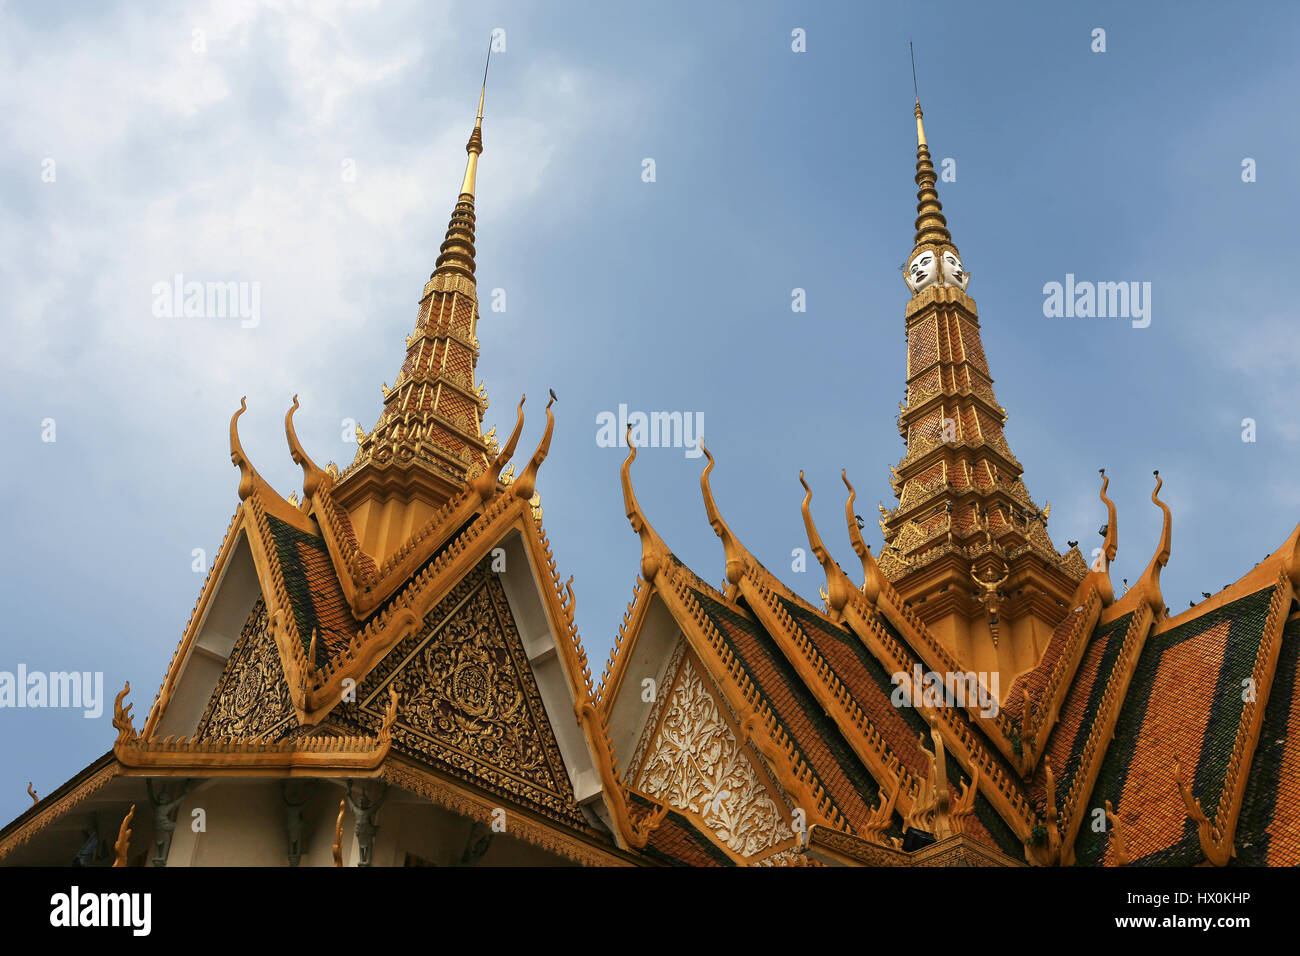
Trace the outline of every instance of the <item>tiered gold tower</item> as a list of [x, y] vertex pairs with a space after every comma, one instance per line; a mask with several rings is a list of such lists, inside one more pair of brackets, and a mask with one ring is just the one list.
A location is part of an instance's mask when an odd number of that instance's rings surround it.
[[478, 355], [474, 231], [477, 158], [482, 152], [482, 93], [476, 122], [467, 146], [468, 159], [464, 178], [434, 270], [423, 291], [414, 332], [406, 338], [407, 355], [393, 387], [385, 389], [384, 410], [368, 435], [358, 428], [358, 455], [336, 488], [336, 499], [348, 509], [362, 549], [379, 561], [401, 543], [470, 478], [482, 472], [496, 451], [495, 438], [481, 434], [481, 421], [488, 404], [484, 388], [473, 379]]
[[936, 172], [928, 150], [919, 101], [916, 106], [918, 201], [914, 243], [905, 278], [913, 294], [906, 311], [907, 391], [897, 424], [908, 448], [891, 481], [898, 503], [891, 511], [881, 506], [881, 525], [886, 543], [879, 565], [911, 606], [964, 665], [976, 670], [1001, 673], [1003, 689], [1015, 674], [1035, 664], [1086, 568], [1077, 549], [1060, 556], [1046, 531], [1049, 508], [1040, 509], [1031, 499], [1022, 479], [1022, 468], [1002, 435], [1007, 411], [997, 403], [981, 339], [976, 304], [965, 292], [969, 279], [948, 229], [936, 189]]

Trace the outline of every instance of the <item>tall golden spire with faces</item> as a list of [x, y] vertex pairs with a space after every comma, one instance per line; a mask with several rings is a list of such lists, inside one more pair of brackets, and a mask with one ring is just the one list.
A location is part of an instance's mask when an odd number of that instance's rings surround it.
[[474, 381], [478, 348], [476, 329], [479, 314], [475, 278], [475, 196], [478, 159], [483, 150], [482, 125], [487, 73], [485, 68], [475, 123], [466, 147], [468, 158], [461, 186], [432, 274], [423, 291], [414, 332], [406, 337], [406, 358], [392, 387], [384, 386], [384, 408], [375, 427], [367, 434], [358, 428], [358, 455], [341, 480], [341, 494], [345, 495], [348, 485], [362, 484], [359, 472], [401, 468], [418, 487], [420, 499], [434, 505], [448, 499], [467, 479], [482, 471], [495, 453], [494, 442], [483, 436], [480, 425], [488, 403], [483, 387]]
[[[1079, 556], [1060, 557], [1046, 532], [1046, 514], [1030, 498], [1022, 480], [1022, 469], [1002, 434], [1007, 412], [996, 401], [982, 344], [975, 302], [965, 293], [969, 281], [942, 210], [936, 186], [938, 178], [929, 149], [918, 95], [915, 106], [917, 211], [913, 249], [903, 275], [911, 295], [906, 311], [907, 390], [897, 423], [907, 448], [891, 483], [899, 503], [891, 510], [882, 508], [881, 526], [886, 542], [878, 564], [917, 613], [958, 656], [980, 670], [1016, 671], [1033, 664], [1085, 568]], [[1004, 576], [1004, 561], [1010, 575], [998, 587], [998, 610], [990, 613], [986, 583]], [[996, 640], [991, 620], [1000, 614], [1001, 641]]]

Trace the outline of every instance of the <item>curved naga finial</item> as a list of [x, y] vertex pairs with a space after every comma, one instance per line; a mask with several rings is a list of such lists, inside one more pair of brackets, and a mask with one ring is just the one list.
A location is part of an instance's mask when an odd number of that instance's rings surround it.
[[481, 501], [485, 503], [495, 496], [497, 482], [504, 467], [513, 455], [522, 431], [524, 420], [523, 409], [526, 397], [522, 395], [518, 408], [516, 424], [507, 443], [500, 451], [496, 458], [485, 471], [470, 481], [471, 488]]
[[701, 475], [700, 482], [706, 513], [711, 527], [723, 543], [725, 558], [725, 570], [726, 580], [733, 585], [737, 584], [743, 576], [748, 557], [748, 553], [722, 518], [711, 491], [710, 475], [715, 463], [714, 457], [701, 440], [701, 448], [708, 459], [708, 463]]
[[811, 490], [801, 469], [799, 479], [806, 492], [801, 504], [801, 511], [810, 548], [824, 570], [827, 583], [827, 604], [836, 612], [842, 611], [848, 600], [848, 593], [851, 587], [846, 576], [826, 550], [813, 521], [810, 510]]
[[33, 806], [39, 803], [39, 798], [33, 787], [33, 782], [29, 781], [27, 788], [28, 795], [32, 798]]
[[530, 460], [523, 473], [511, 486], [513, 495], [525, 501], [529, 501], [533, 497], [538, 469], [548, 455], [554, 428], [554, 413], [550, 410], [555, 400], [552, 396], [546, 407], [547, 423], [543, 437], [536, 451]]
[[626, 514], [633, 529], [640, 538], [642, 547], [641, 570], [642, 576], [648, 583], [653, 581], [661, 567], [668, 553], [667, 547], [646, 519], [637, 502], [630, 478], [630, 468], [636, 458], [637, 450], [631, 438], [631, 429], [629, 425], [626, 438], [629, 453], [621, 468], [621, 480]]
[[1104, 559], [1103, 570], [1108, 571], [1111, 562], [1113, 562], [1117, 553], [1117, 512], [1114, 504], [1106, 495], [1109, 480], [1103, 467], [1099, 472], [1103, 478], [1103, 483], [1099, 494], [1101, 501], [1107, 505], [1108, 519], [1105, 531], [1102, 553]]
[[1157, 550], [1146, 569], [1134, 588], [1150, 606], [1158, 619], [1165, 616], [1165, 604], [1160, 588], [1160, 572], [1167, 565], [1171, 552], [1171, 540], [1172, 516], [1169, 507], [1157, 497], [1163, 482], [1156, 469], [1153, 474], [1156, 478], [1156, 485], [1150, 498], [1163, 512], [1162, 532]]
[[241, 500], [248, 499], [261, 479], [247, 458], [240, 442], [237, 423], [239, 418], [246, 410], [246, 395], [241, 400], [240, 409], [233, 414], [230, 424], [230, 439], [231, 459], [233, 464], [240, 469], [241, 476], [238, 491]]
[[326, 488], [334, 482], [331, 476], [317, 466], [303, 448], [298, 438], [293, 422], [293, 415], [299, 407], [298, 395], [294, 394], [292, 407], [285, 414], [285, 430], [292, 460], [302, 467], [304, 473], [302, 510], [307, 510], [310, 501], [322, 488]]
[[850, 539], [854, 550], [861, 561], [864, 579], [862, 589], [863, 593], [871, 604], [875, 604], [881, 591], [884, 581], [884, 577], [869, 548], [864, 541], [853, 506], [856, 499], [856, 491], [847, 477], [846, 469], [842, 469], [842, 479], [849, 492], [849, 497], [846, 502], [846, 517]]

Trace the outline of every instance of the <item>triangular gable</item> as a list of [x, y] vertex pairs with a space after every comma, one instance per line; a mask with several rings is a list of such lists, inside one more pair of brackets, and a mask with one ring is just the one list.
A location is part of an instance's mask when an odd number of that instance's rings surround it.
[[792, 823], [793, 811], [789, 798], [768, 773], [759, 754], [743, 741], [736, 717], [682, 638], [678, 640], [653, 701], [646, 703], [647, 714], [640, 738], [624, 773], [629, 788], [692, 817], [712, 840], [733, 856], [749, 860], [798, 843]]
[[299, 726], [270, 625], [265, 602], [260, 596], [255, 603], [240, 637], [232, 650], [206, 709], [193, 735], [194, 741], [215, 740], [226, 738], [279, 740]]
[[395, 749], [453, 776], [521, 802], [546, 815], [585, 829], [587, 822], [577, 804], [569, 775], [502, 583], [489, 554], [464, 576], [402, 641], [392, 648], [356, 685], [356, 701], [344, 701], [331, 713], [330, 722], [372, 732], [381, 724], [390, 693], [395, 690], [401, 703], [392, 733]]

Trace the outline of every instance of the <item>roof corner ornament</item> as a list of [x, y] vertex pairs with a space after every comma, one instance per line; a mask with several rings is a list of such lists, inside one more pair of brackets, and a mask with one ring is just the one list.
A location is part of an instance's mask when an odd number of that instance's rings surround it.
[[306, 452], [299, 441], [293, 421], [294, 414], [299, 407], [298, 394], [294, 394], [292, 407], [286, 412], [285, 421], [286, 436], [292, 460], [302, 468], [304, 473], [302, 510], [307, 511], [318, 492], [328, 489], [334, 481], [327, 472], [319, 468]]
[[116, 695], [114, 703], [114, 713], [111, 724], [119, 732], [114, 745], [122, 744], [137, 739], [138, 735], [134, 727], [131, 712], [134, 704], [123, 705], [124, 698], [130, 693], [130, 685], [128, 680], [123, 689]]
[[847, 578], [828, 552], [817, 530], [810, 512], [811, 490], [801, 469], [798, 480], [806, 491], [800, 507], [810, 548], [825, 572], [827, 595], [826, 599], [828, 607], [838, 616], [847, 604], [851, 587]]
[[249, 461], [243, 450], [238, 433], [238, 419], [246, 410], [246, 395], [241, 400], [240, 408], [233, 414], [230, 424], [230, 451], [232, 463], [240, 469], [241, 478], [238, 488], [239, 499], [245, 500], [252, 494], [259, 482], [260, 477]]
[[643, 579], [648, 583], [652, 583], [663, 565], [668, 553], [667, 547], [647, 520], [637, 501], [630, 479], [630, 469], [637, 456], [637, 449], [631, 438], [631, 429], [629, 425], [626, 435], [626, 442], [629, 448], [629, 453], [621, 468], [621, 479], [626, 515], [634, 531], [640, 538], [642, 547], [641, 572]]
[[1158, 498], [1163, 482], [1157, 469], [1152, 472], [1157, 481], [1150, 498], [1163, 512], [1162, 531], [1157, 550], [1134, 589], [1140, 593], [1141, 597], [1151, 608], [1157, 620], [1167, 617], [1166, 605], [1160, 589], [1160, 579], [1161, 571], [1168, 563], [1171, 552], [1172, 515], [1169, 506]]
[[731, 585], [737, 585], [743, 576], [746, 568], [748, 555], [744, 548], [721, 516], [711, 489], [710, 474], [715, 464], [714, 457], [701, 440], [701, 449], [709, 461], [701, 475], [700, 484], [706, 512], [710, 526], [722, 542], [724, 547], [726, 581]]
[[548, 402], [546, 407], [547, 423], [543, 437], [524, 471], [511, 485], [513, 496], [528, 502], [533, 498], [538, 470], [548, 455], [553, 433], [555, 421], [551, 408], [555, 401], [553, 396]]
[[526, 399], [522, 394], [517, 413], [517, 421], [509, 439], [488, 468], [470, 481], [470, 487], [484, 505], [495, 496], [501, 472], [514, 453], [521, 434], [524, 421], [523, 407]]
[[1102, 607], [1108, 607], [1115, 602], [1114, 589], [1109, 576], [1109, 568], [1117, 553], [1117, 513], [1114, 503], [1106, 495], [1109, 481], [1104, 468], [1099, 468], [1102, 481], [1099, 498], [1107, 507], [1108, 521], [1098, 531], [1103, 537], [1103, 545], [1088, 572], [1080, 582], [1072, 596], [1070, 606], [1075, 608], [1090, 599], [1090, 592], [1094, 591], [1100, 599]]
[[[853, 508], [856, 497], [856, 491], [847, 477], [847, 470], [842, 468], [842, 480], [850, 492], [845, 506], [848, 531], [853, 549], [860, 559], [864, 578], [861, 590], [869, 603], [874, 606], [881, 592], [884, 582], [884, 577], [861, 533], [861, 527]], [[882, 505], [881, 510], [883, 515], [884, 510]]]
[[1108, 487], [1109, 479], [1105, 472], [1104, 468], [1099, 468], [1099, 474], [1103, 477], [1102, 486], [1099, 493], [1100, 500], [1107, 506], [1108, 522], [1101, 530], [1104, 537], [1102, 553], [1099, 559], [1103, 566], [1103, 570], [1108, 571], [1117, 554], [1117, 515], [1116, 508], [1112, 500], [1108, 498], [1106, 492]]

